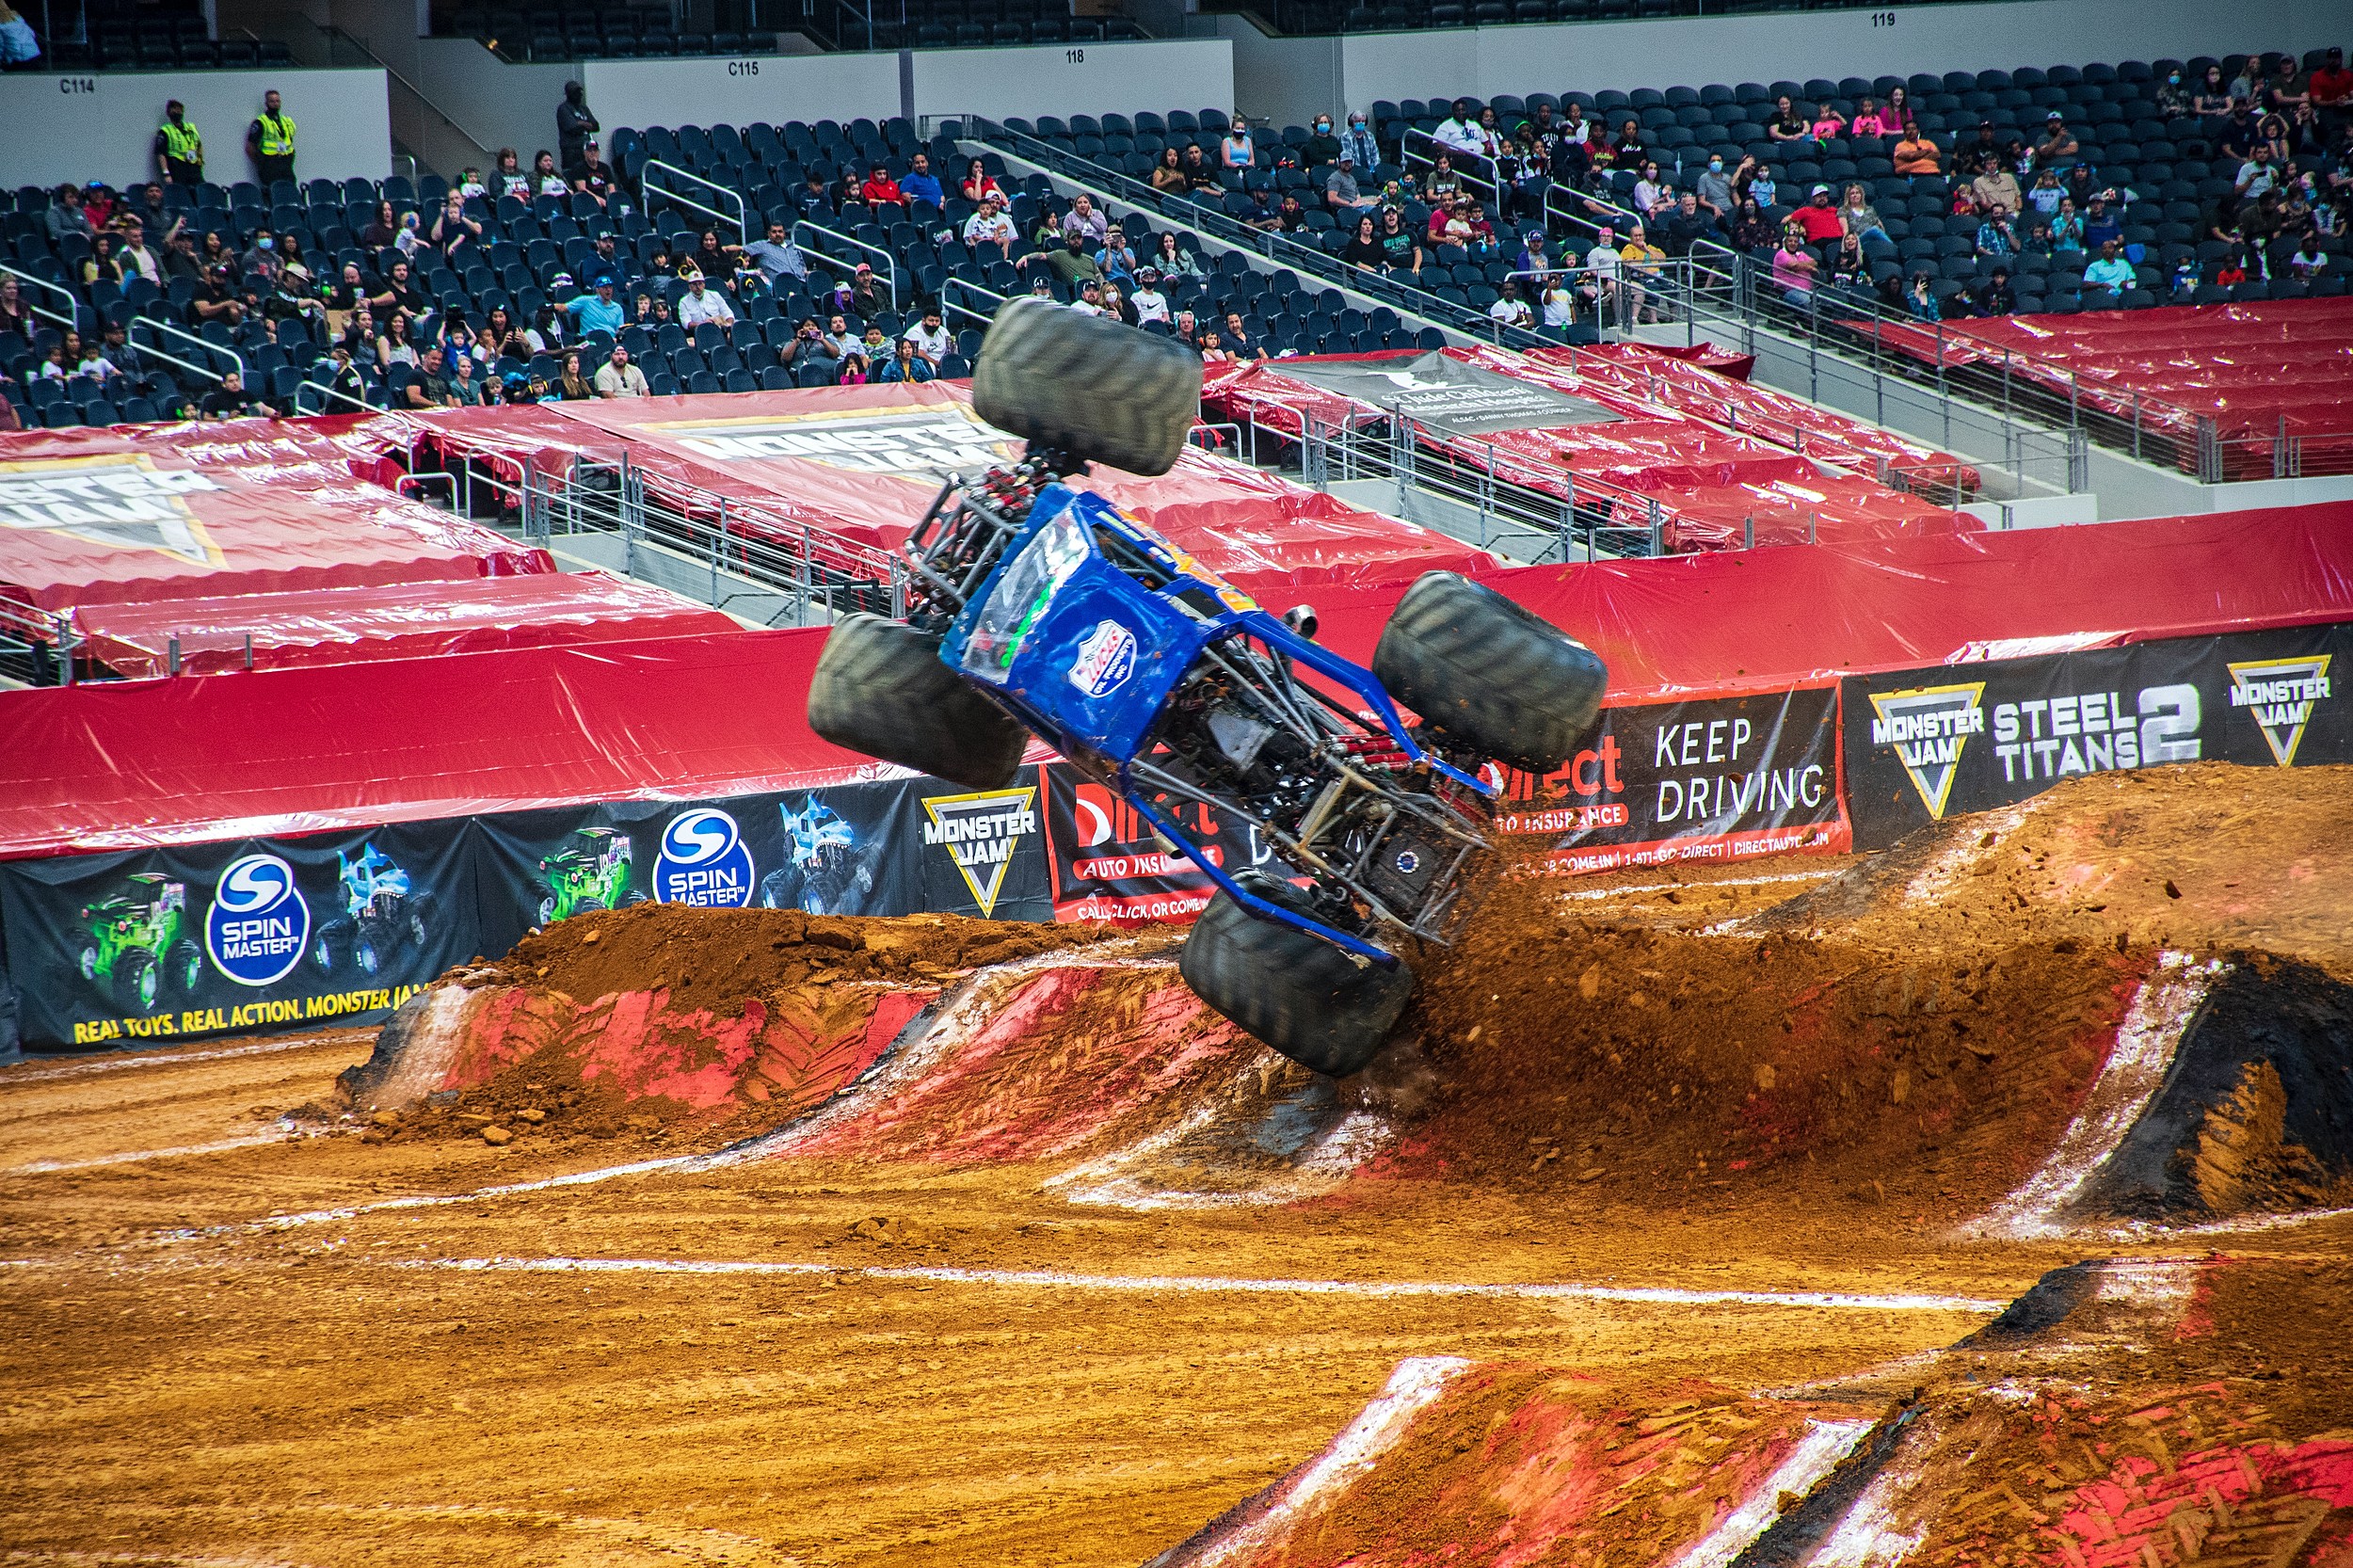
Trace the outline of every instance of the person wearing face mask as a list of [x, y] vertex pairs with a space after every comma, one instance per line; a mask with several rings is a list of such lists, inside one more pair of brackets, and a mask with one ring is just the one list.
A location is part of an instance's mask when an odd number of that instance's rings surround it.
[[1335, 135], [1332, 118], [1327, 114], [1318, 114], [1310, 128], [1310, 136], [1301, 149], [1303, 165], [1310, 168], [1334, 163], [1339, 158], [1342, 149], [1340, 139]]
[[1378, 147], [1365, 112], [1360, 110], [1350, 113], [1347, 130], [1340, 138], [1341, 151], [1350, 157], [1355, 168], [1369, 175], [1381, 160]]
[[1718, 223], [1726, 222], [1737, 202], [1732, 175], [1726, 168], [1724, 159], [1720, 155], [1711, 155], [1707, 168], [1698, 178], [1695, 188], [1699, 208]]

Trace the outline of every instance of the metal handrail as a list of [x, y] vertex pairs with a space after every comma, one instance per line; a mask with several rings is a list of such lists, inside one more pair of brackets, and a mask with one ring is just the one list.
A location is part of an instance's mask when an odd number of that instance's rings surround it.
[[653, 171], [661, 170], [696, 184], [733, 201], [736, 209], [732, 218], [739, 231], [739, 244], [748, 244], [750, 237], [746, 203], [740, 193], [705, 177], [662, 160], [649, 158], [642, 165], [638, 176], [641, 195], [650, 203], [651, 196], [658, 194], [677, 204], [723, 219], [729, 217], [726, 213], [692, 199], [684, 194], [654, 184]]
[[54, 321], [61, 321], [68, 329], [80, 330], [80, 311], [85, 308], [83, 301], [69, 288], [6, 264], [0, 264], [0, 273], [60, 296], [67, 301], [68, 313], [60, 318], [55, 312], [28, 302], [28, 307], [34, 313]]
[[965, 315], [977, 321], [985, 328], [994, 318], [994, 310], [984, 312], [960, 303], [949, 296], [949, 291], [952, 289], [968, 292], [1000, 306], [1006, 302], [1008, 296], [952, 276], [943, 280], [941, 301], [944, 310]]
[[832, 255], [816, 246], [801, 245], [800, 236], [803, 231], [822, 235], [882, 259], [882, 266], [877, 268], [889, 286], [892, 311], [900, 309], [901, 292], [897, 258], [888, 250], [807, 219], [795, 222], [792, 232], [793, 242], [809, 257], [853, 275], [856, 263]]
[[297, 388], [297, 399], [302, 389], [319, 392], [324, 398], [333, 398], [367, 412], [381, 412], [386, 406], [376, 405], [344, 392], [328, 383], [315, 379], [313, 375], [307, 375]]
[[74, 650], [77, 640], [87, 645], [87, 636], [77, 638], [75, 622], [72, 612], [50, 612], [0, 597], [0, 633], [11, 633], [24, 644], [27, 652], [37, 656], [44, 649], [54, 650], [47, 655], [56, 661], [60, 685], [74, 685]]
[[[151, 333], [165, 333], [191, 344], [207, 356], [221, 355], [234, 360], [241, 382], [248, 382], [249, 368], [243, 355], [233, 348], [213, 344], [175, 324], [149, 317], [134, 316], [132, 327], [146, 327]], [[225, 384], [225, 376], [203, 363], [184, 360], [152, 344], [138, 345], [141, 351], [180, 366], [218, 384]]]

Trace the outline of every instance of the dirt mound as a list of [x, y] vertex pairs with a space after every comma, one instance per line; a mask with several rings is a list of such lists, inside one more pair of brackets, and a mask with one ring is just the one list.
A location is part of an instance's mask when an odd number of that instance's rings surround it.
[[371, 1062], [345, 1074], [342, 1085], [354, 1106], [374, 1114], [371, 1139], [479, 1137], [496, 1143], [584, 1137], [704, 1148], [776, 1126], [819, 1104], [868, 1068], [944, 988], [981, 967], [1138, 938], [1094, 925], [1014, 924], [933, 915], [897, 920], [812, 917], [795, 911], [712, 910], [650, 903], [621, 911], [581, 916], [527, 937], [501, 960], [454, 973], [410, 1000], [384, 1028]]

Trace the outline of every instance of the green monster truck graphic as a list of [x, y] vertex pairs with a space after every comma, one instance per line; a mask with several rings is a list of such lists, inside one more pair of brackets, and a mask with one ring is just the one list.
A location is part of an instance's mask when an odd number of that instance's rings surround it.
[[630, 888], [632, 854], [630, 839], [614, 829], [598, 827], [577, 830], [564, 848], [539, 861], [539, 871], [552, 893], [539, 904], [539, 923], [543, 927], [579, 913], [617, 908], [644, 902], [646, 895]]
[[320, 969], [331, 972], [346, 957], [365, 975], [373, 976], [389, 964], [405, 942], [422, 949], [428, 943], [430, 904], [413, 888], [409, 873], [378, 850], [371, 840], [352, 858], [338, 851], [340, 905], [335, 916], [323, 923], [312, 940], [312, 957]]
[[202, 973], [202, 953], [197, 942], [183, 934], [186, 920], [184, 885], [155, 873], [131, 874], [123, 890], [82, 908], [90, 934], [80, 953], [80, 969], [85, 980], [106, 986], [123, 1009], [144, 1014], [154, 1011], [168, 979], [183, 998], [194, 992]]

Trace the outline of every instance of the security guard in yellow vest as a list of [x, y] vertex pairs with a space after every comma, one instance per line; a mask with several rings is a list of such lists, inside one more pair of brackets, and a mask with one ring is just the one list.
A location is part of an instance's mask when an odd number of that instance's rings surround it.
[[246, 148], [256, 168], [259, 182], [265, 191], [275, 180], [295, 180], [296, 122], [281, 111], [280, 94], [274, 89], [265, 92], [264, 112], [249, 125]]
[[153, 152], [167, 184], [195, 185], [203, 183], [204, 151], [200, 133], [186, 117], [184, 106], [179, 100], [168, 102], [166, 118], [153, 143]]

